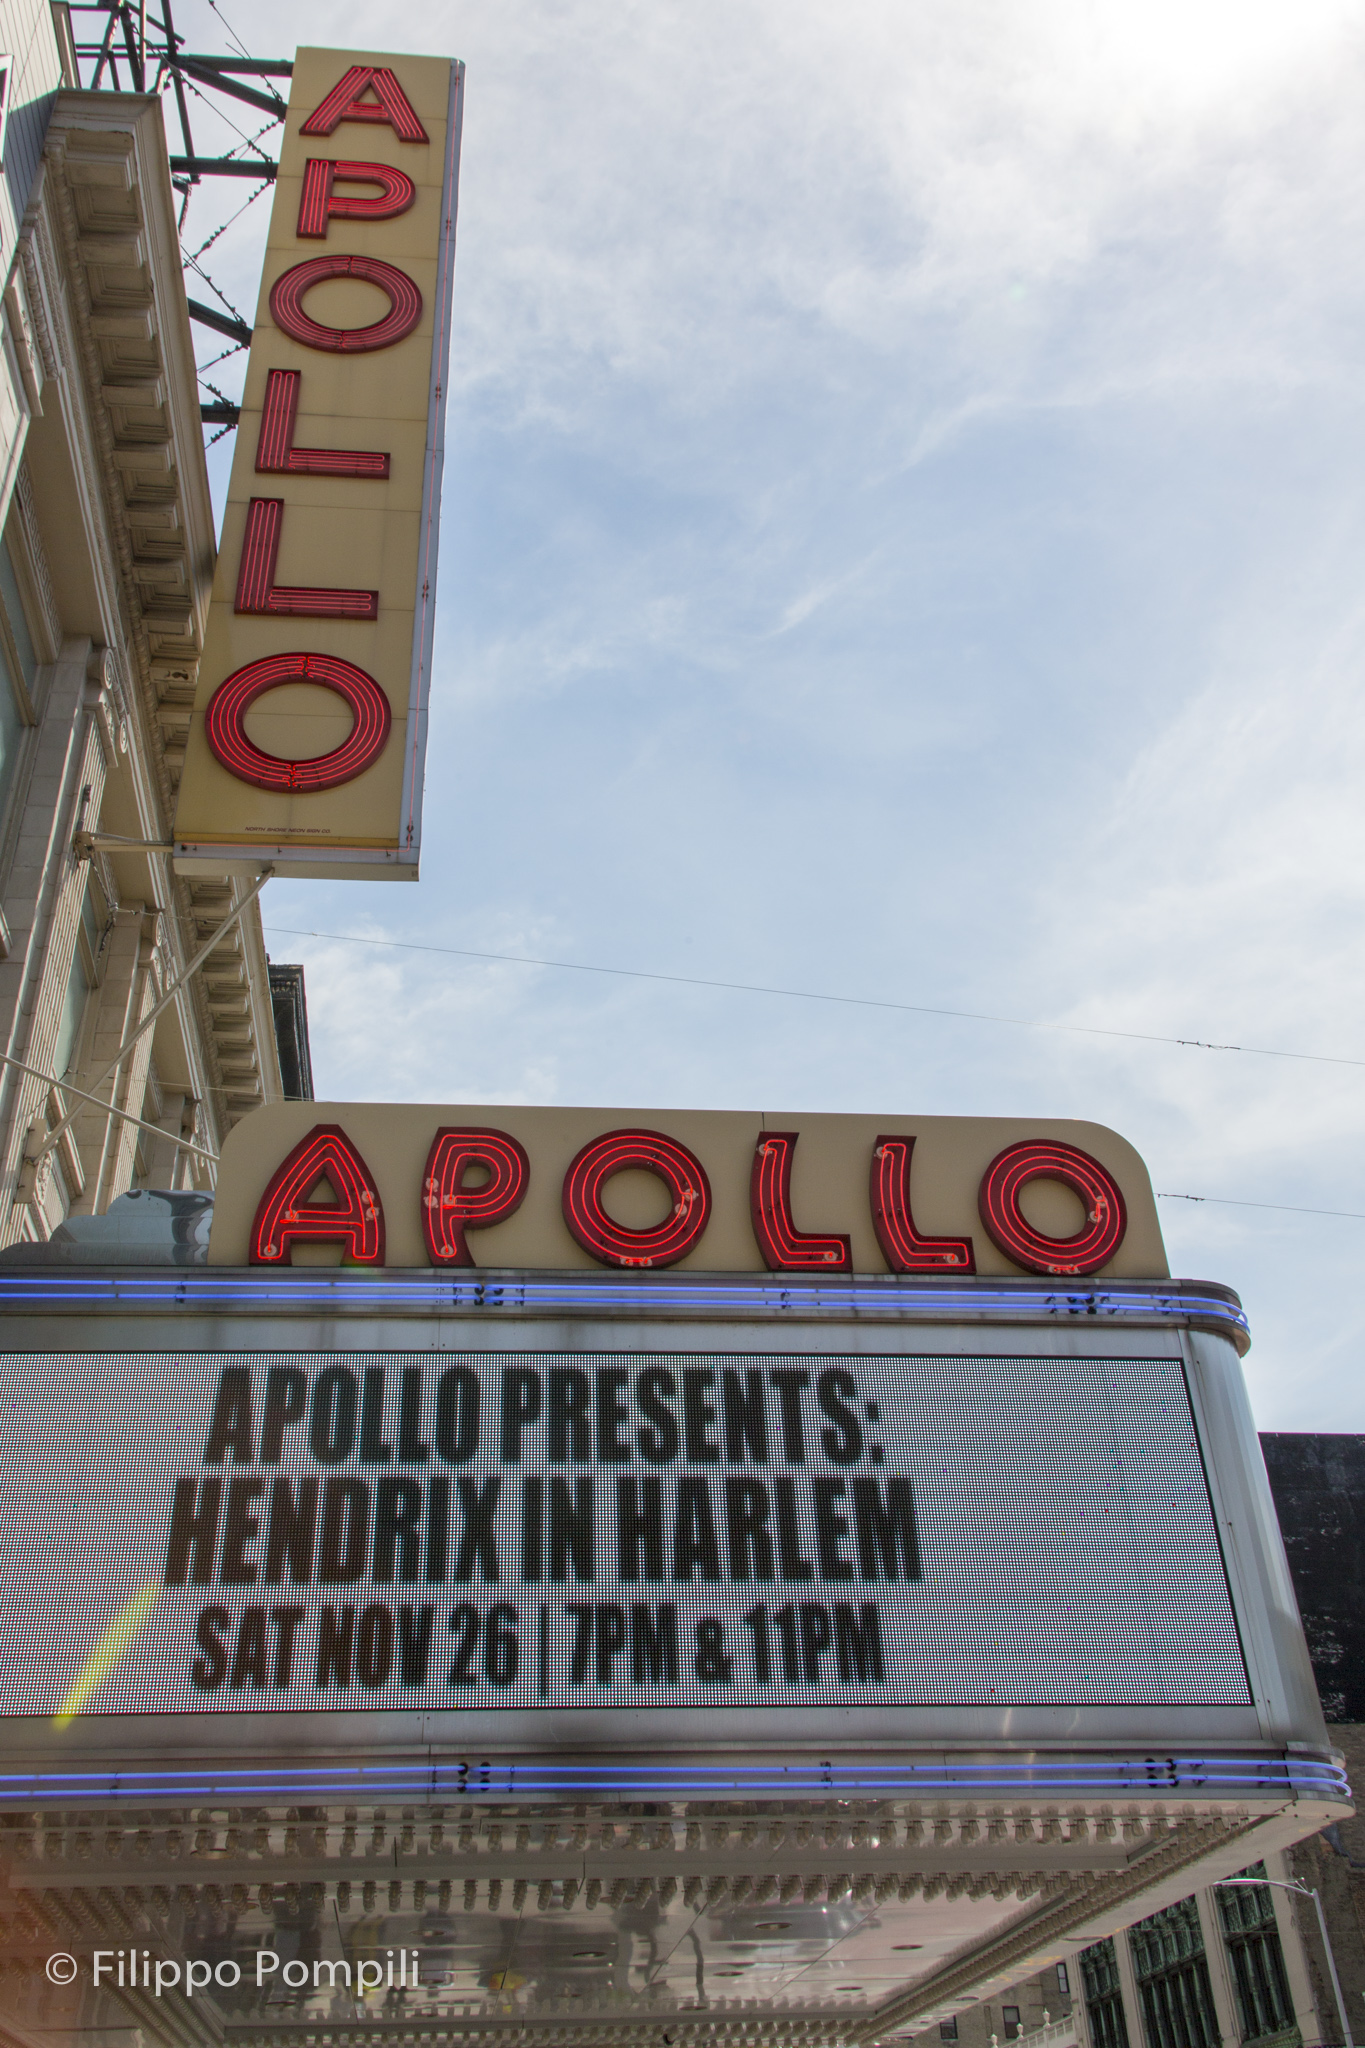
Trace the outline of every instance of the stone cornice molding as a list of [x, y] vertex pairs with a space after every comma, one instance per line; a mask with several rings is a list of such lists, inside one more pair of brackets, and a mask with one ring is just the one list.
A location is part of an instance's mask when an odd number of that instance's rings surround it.
[[[132, 765], [147, 837], [169, 838], [215, 563], [214, 520], [203, 445], [194, 350], [182, 277], [175, 205], [160, 102], [155, 96], [63, 92], [55, 103], [46, 146], [46, 215], [61, 252], [72, 336], [89, 427], [89, 455], [99, 476], [91, 496], [105, 511], [110, 578], [126, 628], [127, 710], [139, 740]], [[260, 943], [249, 960], [248, 1054], [242, 1045], [242, 1019], [220, 1016], [200, 976], [184, 991], [185, 1022], [193, 1015], [205, 1062], [203, 1091], [217, 1136], [266, 1093], [278, 1064]], [[206, 886], [174, 877], [158, 855], [154, 865], [179, 908], [172, 957], [183, 960], [202, 914], [196, 908]]]

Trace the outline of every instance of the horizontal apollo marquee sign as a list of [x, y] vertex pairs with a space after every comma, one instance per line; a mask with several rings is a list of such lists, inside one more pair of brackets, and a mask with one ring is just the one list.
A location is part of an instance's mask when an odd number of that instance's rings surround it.
[[179, 865], [188, 869], [243, 855], [269, 859], [280, 872], [417, 875], [434, 615], [463, 69], [449, 60], [302, 48], [295, 61], [256, 325], [175, 827]]
[[1247, 1707], [1251, 1698], [1183, 1369], [1174, 1357], [503, 1352], [158, 1354], [0, 1356], [0, 1714], [26, 1716], [252, 1710], [950, 1706]]
[[297, 1104], [260, 1111], [235, 1129], [226, 1146], [209, 1258], [214, 1263], [275, 1266], [316, 1262], [444, 1267], [754, 1270], [830, 1277], [868, 1271], [964, 1278], [980, 1273], [1165, 1277], [1165, 1262], [1148, 1177], [1132, 1148], [1101, 1126], [966, 1118], [760, 1117], [741, 1114]]

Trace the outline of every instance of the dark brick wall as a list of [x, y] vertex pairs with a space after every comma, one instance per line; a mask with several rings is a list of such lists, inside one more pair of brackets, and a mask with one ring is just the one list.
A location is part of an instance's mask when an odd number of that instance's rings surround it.
[[1266, 1433], [1261, 1442], [1325, 1716], [1329, 1723], [1365, 1723], [1365, 1435]]
[[303, 966], [270, 962], [268, 972], [285, 1100], [313, 1100], [313, 1083]]

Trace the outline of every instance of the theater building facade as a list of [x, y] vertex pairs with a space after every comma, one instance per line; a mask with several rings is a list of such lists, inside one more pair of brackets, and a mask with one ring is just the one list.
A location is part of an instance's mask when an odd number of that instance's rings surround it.
[[[1333, 2038], [1276, 1889], [1303, 1844], [1350, 1820], [1350, 1789], [1322, 1716], [1240, 1371], [1248, 1323], [1229, 1289], [1170, 1276], [1145, 1167], [1101, 1125], [1004, 1119], [311, 1102], [300, 982], [267, 969], [257, 899], [269, 873], [414, 879], [420, 851], [463, 68], [449, 59], [305, 49], [297, 53], [217, 569], [165, 137], [156, 98], [72, 92], [59, 15], [21, 134], [31, 154], [3, 295], [10, 418], [0, 568], [0, 1916], [0, 2042], [7, 2048], [342, 2048], [342, 2043], [824, 2044], [1033, 2035], [1158, 2048]], [[152, 1192], [175, 1227], [141, 1229]]]
[[[0, 1247], [79, 1231], [131, 1189], [208, 1194], [221, 1145], [236, 1119], [284, 1095], [255, 881], [220, 866], [186, 877], [172, 871], [171, 832], [215, 564], [214, 530], [164, 128], [157, 98], [77, 91], [64, 10], [5, 8], [7, 123], [0, 197], [0, 256], [4, 271], [0, 410]], [[185, 971], [218, 934], [198, 973]]]

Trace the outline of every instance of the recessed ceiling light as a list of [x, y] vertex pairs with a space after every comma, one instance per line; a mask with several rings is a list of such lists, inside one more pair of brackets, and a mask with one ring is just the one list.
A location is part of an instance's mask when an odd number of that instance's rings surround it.
[[600, 1950], [582, 1950], [572, 1952], [572, 1959], [577, 1960], [604, 1959], [607, 1952]]
[[903, 1943], [901, 1944], [893, 1944], [893, 1951], [898, 1952], [919, 1951], [924, 1945], [915, 1943]]
[[790, 1922], [778, 1920], [754, 1923], [754, 1932], [766, 1932], [785, 1931], [791, 1926]]

